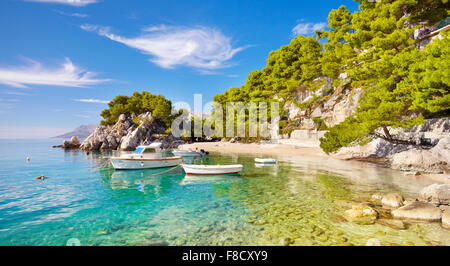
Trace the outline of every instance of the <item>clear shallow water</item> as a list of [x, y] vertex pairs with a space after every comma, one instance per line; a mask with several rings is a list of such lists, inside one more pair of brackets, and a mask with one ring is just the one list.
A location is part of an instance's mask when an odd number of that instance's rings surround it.
[[[1, 140], [0, 163], [0, 245], [66, 245], [69, 239], [76, 238], [83, 245], [279, 245], [283, 244], [302, 245], [365, 245], [368, 239], [376, 238], [384, 245], [450, 245], [450, 232], [441, 228], [438, 224], [412, 224], [405, 230], [397, 230], [376, 224], [365, 226], [344, 222], [342, 216], [343, 209], [334, 202], [371, 194], [375, 192], [400, 192], [406, 196], [414, 196], [417, 191], [428, 183], [419, 178], [402, 176], [399, 172], [368, 165], [330, 159], [279, 157], [279, 165], [272, 167], [255, 167], [253, 156], [212, 154], [203, 163], [211, 164], [242, 163], [246, 167], [241, 177], [185, 177], [180, 168], [159, 170], [114, 171], [107, 162], [109, 154], [92, 153], [88, 155], [82, 152], [51, 149], [61, 140], [21, 141]], [[35, 180], [38, 175], [54, 177], [45, 181]], [[32, 162], [26, 162], [26, 157], [32, 157]]]

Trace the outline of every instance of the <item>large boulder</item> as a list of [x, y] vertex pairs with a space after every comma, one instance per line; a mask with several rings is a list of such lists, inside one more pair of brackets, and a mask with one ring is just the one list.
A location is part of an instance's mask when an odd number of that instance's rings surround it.
[[128, 118], [124, 115], [120, 115], [118, 120], [115, 125], [111, 126], [98, 126], [91, 135], [88, 136], [83, 142], [80, 147], [83, 150], [89, 151], [98, 150], [114, 150], [118, 148], [119, 144], [124, 136], [126, 136], [129, 132], [133, 130], [134, 124], [130, 118]]
[[391, 166], [392, 168], [401, 170], [406, 171], [418, 171], [430, 173], [450, 173], [450, 137], [446, 137], [441, 139], [440, 139], [437, 145], [430, 149], [413, 149], [395, 154], [390, 158]]
[[442, 226], [447, 229], [450, 229], [450, 207], [446, 207], [443, 212], [442, 215]]
[[135, 150], [137, 146], [150, 142], [152, 138], [152, 134], [157, 133], [155, 120], [150, 112], [148, 112], [138, 116], [136, 119], [139, 123], [139, 124], [134, 130], [130, 132], [125, 136], [123, 138], [120, 145], [120, 150], [129, 151]]
[[379, 158], [386, 157], [393, 154], [405, 151], [411, 148], [411, 146], [405, 145], [394, 144], [382, 139], [378, 138], [373, 140], [367, 144], [362, 146], [356, 146], [344, 147], [339, 150], [336, 154], [344, 157], [345, 158], [359, 158], [368, 157]]
[[344, 216], [347, 221], [365, 225], [369, 224], [373, 224], [376, 220], [378, 216], [378, 214], [376, 210], [365, 204], [357, 204], [352, 206], [352, 208], [344, 212]]
[[393, 208], [397, 208], [403, 206], [403, 202], [404, 200], [403, 196], [397, 193], [393, 193], [385, 195], [384, 195], [381, 201], [382, 205], [388, 207]]
[[441, 220], [441, 210], [437, 207], [430, 203], [416, 201], [393, 211], [392, 212], [393, 217], [397, 219], [413, 220], [420, 221], [436, 222]]
[[446, 205], [450, 205], [450, 184], [433, 184], [429, 186], [424, 188], [420, 191], [419, 196], [420, 200], [432, 203], [436, 205], [440, 205], [442, 204]]
[[72, 136], [70, 140], [68, 140], [64, 141], [63, 145], [61, 145], [53, 146], [53, 148], [73, 149], [79, 149], [81, 144], [77, 136]]

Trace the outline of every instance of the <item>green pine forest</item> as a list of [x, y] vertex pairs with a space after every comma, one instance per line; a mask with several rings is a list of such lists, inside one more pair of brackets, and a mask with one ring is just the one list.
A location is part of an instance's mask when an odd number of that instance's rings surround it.
[[[359, 10], [352, 14], [344, 5], [328, 14], [328, 29], [316, 32], [314, 37], [297, 36], [289, 44], [269, 53], [264, 69], [252, 71], [248, 76], [245, 84], [240, 87], [233, 87], [214, 97], [215, 102], [222, 104], [229, 102], [261, 102], [269, 99], [280, 102], [283, 106], [289, 103], [295, 103], [299, 107], [308, 110], [323, 103], [329, 98], [316, 96], [306, 102], [296, 103], [293, 94], [296, 89], [302, 87], [315, 92], [322, 84], [324, 76], [333, 79], [333, 94], [340, 93], [342, 86], [364, 89], [354, 114], [341, 123], [330, 128], [321, 142], [321, 148], [326, 152], [333, 152], [344, 146], [364, 144], [376, 137], [382, 138], [393, 142], [397, 141], [389, 134], [389, 128], [406, 128], [423, 123], [425, 119], [450, 115], [450, 51], [449, 34], [441, 33], [442, 39], [436, 38], [423, 49], [418, 49], [413, 38], [414, 31], [421, 27], [435, 24], [449, 16], [449, 0], [384, 0], [376, 1], [359, 0]], [[289, 129], [297, 121], [284, 121], [280, 122], [281, 130]], [[346, 73], [352, 81], [348, 84], [339, 84], [343, 81], [337, 77], [342, 73]], [[327, 127], [320, 118], [313, 118], [319, 130]]]

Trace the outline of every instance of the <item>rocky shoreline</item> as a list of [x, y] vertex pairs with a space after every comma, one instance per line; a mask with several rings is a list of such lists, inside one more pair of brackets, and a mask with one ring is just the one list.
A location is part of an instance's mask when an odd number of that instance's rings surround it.
[[[334, 154], [344, 159], [369, 161], [383, 164], [391, 168], [402, 171], [413, 172], [437, 174], [450, 174], [450, 118], [428, 119], [423, 125], [415, 126], [408, 130], [392, 130], [392, 134], [397, 139], [415, 143], [417, 145], [395, 144], [378, 138], [363, 146], [345, 147]], [[428, 145], [420, 145], [424, 143]]]
[[374, 194], [369, 197], [362, 197], [347, 201], [335, 201], [336, 204], [347, 209], [344, 213], [344, 220], [362, 225], [368, 225], [378, 223], [398, 230], [406, 229], [410, 223], [433, 222], [441, 223], [442, 228], [450, 229], [450, 184], [433, 184], [421, 190], [418, 197], [413, 199], [406, 199], [401, 195], [396, 193], [386, 194]]
[[86, 138], [80, 146], [80, 149], [86, 151], [112, 150], [133, 151], [137, 146], [147, 144], [157, 140], [163, 143], [163, 148], [175, 148], [184, 143], [183, 140], [175, 138], [171, 134], [167, 135], [163, 134], [166, 130], [162, 124], [154, 118], [150, 112], [148, 112], [133, 118], [127, 117], [122, 113], [114, 126], [105, 126], [101, 125], [96, 128], [93, 133]]

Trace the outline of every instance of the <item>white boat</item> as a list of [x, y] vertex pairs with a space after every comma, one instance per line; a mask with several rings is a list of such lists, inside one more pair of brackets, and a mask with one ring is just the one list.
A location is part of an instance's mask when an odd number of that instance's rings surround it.
[[182, 164], [182, 166], [187, 175], [224, 175], [237, 174], [242, 171], [244, 165], [203, 165]]
[[269, 158], [255, 158], [255, 162], [257, 163], [264, 164], [275, 164], [277, 161], [275, 159]]
[[163, 157], [161, 147], [162, 143], [152, 143], [151, 145], [143, 146], [138, 146], [133, 154], [126, 154], [119, 157], [111, 157], [110, 160], [115, 170], [120, 170], [145, 169], [160, 168], [171, 167], [180, 165], [182, 162], [182, 157]]
[[175, 156], [184, 157], [199, 157], [204, 155], [205, 154], [200, 151], [195, 151], [187, 150], [189, 151], [181, 150], [173, 150], [172, 152]]

